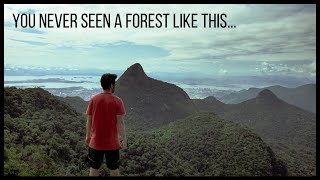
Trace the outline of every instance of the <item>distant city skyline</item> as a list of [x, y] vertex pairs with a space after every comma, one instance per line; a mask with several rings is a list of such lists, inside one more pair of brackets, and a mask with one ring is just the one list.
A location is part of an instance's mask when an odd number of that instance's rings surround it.
[[[139, 62], [147, 72], [182, 72], [203, 73], [209, 75], [294, 75], [315, 79], [316, 75], [316, 5], [172, 5], [57, 5], [21, 5], [5, 4], [4, 9], [4, 58], [5, 68], [9, 66], [36, 67], [48, 68], [59, 67], [74, 69], [99, 69], [124, 70], [133, 64]], [[79, 14], [84, 12], [109, 13], [200, 13], [226, 13], [228, 22], [237, 26], [237, 28], [231, 29], [137, 29], [130, 28], [125, 29], [29, 29], [15, 28], [12, 13], [75, 13]]]

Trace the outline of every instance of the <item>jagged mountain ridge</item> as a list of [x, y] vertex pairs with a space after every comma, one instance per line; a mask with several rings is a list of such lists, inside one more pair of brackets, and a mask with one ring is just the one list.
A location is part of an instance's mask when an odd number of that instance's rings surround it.
[[162, 126], [179, 118], [183, 118], [191, 114], [196, 111], [196, 109], [192, 101], [189, 97], [186, 92], [176, 85], [165, 82], [148, 77], [140, 64], [136, 63], [128, 68], [116, 82], [115, 94], [122, 98], [124, 102], [128, 117], [135, 117], [128, 119], [128, 123], [132, 126], [133, 129], [143, 129]]
[[244, 90], [226, 95], [219, 99], [225, 103], [232, 104], [237, 104], [255, 97], [259, 94], [258, 93], [264, 89], [268, 89], [272, 91], [276, 96], [288, 103], [294, 105], [303, 109], [311, 112], [316, 113], [316, 84], [307, 84], [294, 88], [288, 88], [277, 85], [278, 86], [273, 86], [262, 88], [249, 88], [248, 90]]
[[[274, 93], [267, 89], [263, 89], [256, 97], [238, 104], [224, 104], [219, 101], [215, 103], [209, 103], [204, 100], [197, 100], [200, 105], [198, 110], [210, 111], [216, 113], [223, 118], [244, 124], [251, 128], [266, 141], [272, 143], [275, 150], [278, 154], [283, 154], [289, 158], [291, 164], [298, 167], [289, 169], [289, 172], [295, 175], [305, 175], [305, 173], [315, 174], [315, 159], [316, 137], [316, 116], [312, 113], [290, 104], [278, 98]], [[289, 154], [289, 149], [296, 153]]]
[[198, 111], [212, 111], [213, 108], [215, 112], [215, 113], [219, 114], [225, 112], [230, 105], [224, 103], [218, 100], [213, 96], [209, 96], [203, 99], [192, 99], [194, 103], [195, 104]]

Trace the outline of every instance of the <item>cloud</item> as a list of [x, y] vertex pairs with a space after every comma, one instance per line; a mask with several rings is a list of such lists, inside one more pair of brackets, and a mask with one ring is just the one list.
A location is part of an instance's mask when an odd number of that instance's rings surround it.
[[316, 60], [313, 61], [309, 64], [307, 64], [303, 66], [302, 67], [303, 71], [309, 73], [314, 79], [316, 76]]
[[96, 43], [98, 44], [93, 44], [91, 48], [94, 51], [96, 49], [102, 50], [104, 54], [105, 53], [110, 55], [111, 53], [117, 55], [117, 56], [121, 56], [125, 55], [126, 56], [130, 56], [131, 58], [135, 58], [142, 57], [140, 58], [149, 57], [160, 57], [167, 56], [170, 54], [166, 50], [155, 46], [142, 44], [138, 44], [130, 42], [124, 41], [120, 41], [118, 42], [110, 43], [106, 44]]
[[7, 21], [5, 23], [4, 21], [4, 26], [7, 27], [13, 27], [14, 25], [14, 23]]
[[219, 74], [224, 74], [222, 75], [228, 74], [228, 71], [225, 69], [220, 69], [219, 72]]
[[310, 77], [315, 78], [316, 76], [316, 62], [315, 60], [313, 61], [302, 61], [294, 63], [290, 62], [276, 62], [272, 63], [268, 62], [261, 62], [260, 65], [257, 65], [254, 70], [254, 71], [259, 72], [265, 74], [271, 74], [294, 75], [298, 75], [303, 76], [307, 75]]
[[26, 43], [32, 45], [41, 46], [48, 45], [48, 43], [41, 42], [35, 41], [29, 41], [25, 40], [11, 39], [13, 38], [9, 39], [17, 42], [19, 42]]
[[17, 11], [21, 14], [35, 14], [37, 10], [35, 9], [27, 9], [25, 10], [24, 8], [23, 10], [19, 10]]
[[[75, 13], [79, 15], [83, 13], [109, 13], [113, 14], [120, 13], [123, 18], [125, 13], [168, 13], [172, 14], [187, 13], [227, 13], [227, 23], [237, 25], [236, 29], [179, 29], [175, 28], [161, 29], [141, 29], [137, 28], [111, 29], [40, 29], [44, 32], [20, 32], [9, 26], [5, 26], [5, 42], [5, 60], [12, 64], [17, 63], [22, 63], [21, 59], [29, 59], [23, 63], [50, 65], [57, 61], [62, 65], [73, 65], [76, 59], [79, 66], [98, 66], [102, 67], [106, 64], [113, 64], [118, 68], [126, 69], [134, 61], [144, 64], [146, 70], [156, 70], [160, 68], [164, 70], [176, 71], [179, 65], [179, 70], [188, 71], [192, 70], [203, 71], [210, 71], [209, 64], [232, 62], [227, 68], [230, 73], [237, 69], [253, 73], [250, 66], [236, 66], [237, 62], [252, 62], [251, 66], [255, 66], [257, 62], [265, 62], [270, 64], [261, 66], [255, 73], [265, 71], [283, 72], [290, 71], [291, 66], [281, 66], [276, 62], [314, 60], [316, 56], [316, 5], [310, 5], [206, 5], [126, 5], [23, 5], [5, 4], [4, 9], [4, 22], [13, 22], [12, 13], [24, 12], [28, 11], [36, 13]], [[144, 54], [143, 49], [151, 54], [147, 56], [137, 56], [119, 61], [111, 57], [112, 52], [107, 50], [117, 47], [121, 47], [120, 43], [134, 44], [132, 52]], [[42, 42], [48, 42], [47, 46], [22, 46], [21, 41], [38, 42], [40, 35]], [[216, 74], [222, 67], [218, 67], [211, 72]], [[42, 56], [35, 56], [34, 52], [40, 53]], [[310, 71], [306, 66], [302, 71]], [[125, 54], [128, 50], [124, 48], [124, 52], [118, 52]], [[200, 17], [198, 24], [203, 23]], [[40, 60], [45, 56], [47, 61]], [[21, 40], [13, 42], [9, 39]], [[172, 23], [171, 17], [168, 23]], [[17, 50], [22, 53], [16, 54]]]
[[28, 28], [20, 28], [15, 30], [18, 31], [26, 33], [41, 34], [46, 34], [46, 32], [38, 29]]

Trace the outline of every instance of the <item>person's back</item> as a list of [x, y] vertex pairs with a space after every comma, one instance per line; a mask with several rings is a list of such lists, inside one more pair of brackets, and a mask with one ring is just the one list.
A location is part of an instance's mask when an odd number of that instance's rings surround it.
[[118, 137], [117, 124], [117, 120], [116, 115], [124, 115], [124, 109], [118, 109], [123, 104], [121, 99], [119, 97], [115, 96], [108, 92], [104, 92], [94, 96], [91, 100], [88, 107], [87, 115], [92, 115], [92, 131], [91, 140], [89, 146], [97, 150], [110, 150], [119, 149], [119, 143], [116, 143], [119, 141]]
[[119, 149], [126, 148], [126, 142], [123, 119], [123, 115], [125, 114], [124, 104], [120, 98], [112, 94], [114, 91], [116, 75], [112, 74], [104, 74], [101, 78], [101, 84], [104, 90], [104, 92], [98, 94], [92, 97], [90, 100], [86, 113], [88, 115], [86, 144], [89, 146], [88, 160], [90, 165], [90, 175], [96, 176], [99, 175], [98, 169], [100, 168], [104, 155], [105, 157], [107, 166], [110, 170], [110, 175], [119, 175], [119, 169], [118, 171], [119, 161]]

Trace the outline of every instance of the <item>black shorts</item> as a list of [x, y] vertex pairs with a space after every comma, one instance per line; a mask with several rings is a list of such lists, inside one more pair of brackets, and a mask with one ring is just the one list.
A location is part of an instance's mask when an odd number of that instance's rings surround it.
[[88, 151], [89, 151], [87, 158], [88, 163], [92, 169], [99, 169], [103, 161], [104, 155], [106, 159], [106, 164], [109, 170], [115, 170], [119, 168], [119, 158], [120, 158], [119, 154], [119, 150], [96, 150], [92, 148], [89, 147]]

